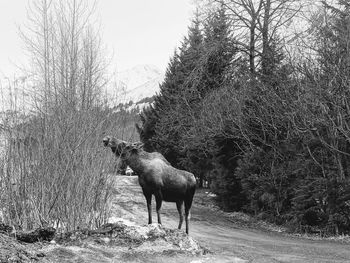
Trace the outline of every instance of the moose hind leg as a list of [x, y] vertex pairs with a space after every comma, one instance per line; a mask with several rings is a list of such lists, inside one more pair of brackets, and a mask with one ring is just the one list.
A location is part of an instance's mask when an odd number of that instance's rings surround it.
[[185, 205], [185, 216], [186, 230], [187, 235], [189, 232], [189, 213], [190, 209]]
[[162, 197], [161, 193], [157, 193], [155, 194], [156, 204], [156, 210], [158, 219], [158, 223], [161, 224], [162, 224], [161, 222], [160, 211], [162, 204]]
[[183, 201], [181, 200], [182, 201], [177, 201], [176, 204], [179, 215], [179, 222], [178, 229], [181, 229], [183, 221], [183, 212], [182, 214]]
[[185, 200], [185, 214], [186, 230], [187, 235], [189, 232], [189, 223], [190, 211], [193, 199], [193, 195], [188, 196]]
[[148, 216], [148, 224], [152, 224], [152, 213], [151, 204], [152, 198], [152, 194], [145, 191], [143, 191], [144, 195], [146, 199], [147, 204]]

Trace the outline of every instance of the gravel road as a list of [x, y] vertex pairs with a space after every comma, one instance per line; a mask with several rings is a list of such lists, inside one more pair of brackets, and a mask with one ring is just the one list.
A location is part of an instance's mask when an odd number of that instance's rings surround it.
[[[350, 245], [339, 242], [318, 240], [317, 241], [290, 236], [280, 233], [270, 232], [243, 227], [215, 209], [201, 205], [200, 195], [195, 195], [195, 200], [191, 211], [190, 235], [214, 253], [213, 254], [190, 262], [282, 262], [306, 262], [325, 263], [350, 262]], [[116, 197], [114, 201], [114, 207], [116, 216], [125, 218], [143, 224], [147, 222], [147, 213], [145, 201], [140, 187], [138, 185], [137, 177], [119, 177], [116, 181]], [[178, 217], [175, 203], [163, 203], [162, 210], [162, 221], [164, 226], [170, 228], [176, 228], [178, 223]], [[152, 219], [156, 220], [156, 214], [154, 210]], [[153, 208], [155, 211], [155, 205], [153, 199]]]

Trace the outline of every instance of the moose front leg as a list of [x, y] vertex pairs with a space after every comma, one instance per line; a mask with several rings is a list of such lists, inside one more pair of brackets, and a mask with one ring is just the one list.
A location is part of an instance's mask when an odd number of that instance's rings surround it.
[[160, 211], [162, 204], [162, 194], [159, 192], [155, 194], [156, 204], [156, 210], [158, 219], [158, 223], [161, 224], [162, 224], [161, 221]]

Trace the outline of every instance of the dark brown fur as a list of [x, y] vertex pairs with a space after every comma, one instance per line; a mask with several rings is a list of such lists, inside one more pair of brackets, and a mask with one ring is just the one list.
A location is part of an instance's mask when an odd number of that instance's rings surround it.
[[186, 171], [177, 169], [171, 166], [169, 162], [165, 159], [163, 155], [157, 152], [148, 153], [142, 149], [142, 144], [136, 143], [132, 144], [112, 137], [105, 137], [103, 140], [104, 145], [111, 148], [113, 152], [135, 171], [138, 175], [140, 185], [147, 202], [148, 214], [148, 223], [152, 224], [151, 203], [152, 195], [154, 195], [156, 200], [156, 207], [158, 219], [158, 223], [161, 224], [160, 211], [162, 201], [175, 202], [179, 213], [180, 219], [178, 228], [181, 228], [183, 221], [182, 206], [185, 205], [185, 212], [186, 232], [188, 235], [189, 229], [189, 214], [196, 186], [196, 181], [194, 175]]

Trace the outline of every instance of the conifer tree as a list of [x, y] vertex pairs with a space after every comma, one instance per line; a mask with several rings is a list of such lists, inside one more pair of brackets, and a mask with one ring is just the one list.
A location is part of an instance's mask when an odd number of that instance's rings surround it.
[[185, 97], [188, 96], [188, 90], [191, 86], [192, 80], [195, 79], [194, 74], [201, 56], [203, 39], [201, 29], [201, 25], [198, 14], [189, 28], [188, 36], [184, 40], [178, 52], [175, 53], [168, 66], [164, 82], [160, 85], [160, 93], [155, 98], [155, 102], [151, 109], [144, 110], [141, 114], [142, 128], [139, 128], [141, 139], [149, 149], [157, 150], [163, 153], [172, 164], [178, 166], [180, 153], [179, 142], [183, 128], [186, 123], [183, 123], [183, 114], [180, 112], [185, 108], [184, 103], [186, 103]]
[[191, 93], [186, 96], [187, 101], [189, 102], [187, 108], [191, 114], [186, 113], [187, 120], [186, 122], [191, 124], [184, 133], [182, 139], [183, 148], [186, 155], [181, 161], [184, 167], [191, 167], [192, 171], [198, 175], [200, 180], [200, 187], [207, 176], [208, 172], [213, 168], [213, 164], [220, 147], [208, 147], [207, 139], [204, 139], [203, 128], [203, 123], [200, 122], [202, 112], [203, 102], [206, 97], [216, 90], [220, 89], [226, 85], [230, 85], [229, 73], [233, 67], [233, 63], [237, 50], [234, 40], [231, 33], [231, 26], [227, 16], [224, 6], [220, 6], [219, 8], [211, 12], [204, 25], [204, 29], [203, 52], [200, 58], [196, 71], [195, 79], [190, 89]]
[[154, 97], [154, 103], [150, 107], [146, 108], [141, 112], [140, 116], [142, 127], [136, 126], [138, 131], [140, 135], [140, 138], [145, 145], [145, 149], [149, 151], [154, 151], [158, 148], [155, 142], [155, 126], [158, 121], [163, 114], [161, 112], [167, 112], [169, 106], [176, 102], [176, 96], [179, 91], [178, 88], [182, 83], [180, 78], [178, 78], [179, 57], [176, 50], [172, 58], [171, 58], [166, 71], [165, 78], [163, 82], [160, 86], [160, 93]]
[[203, 96], [204, 94], [217, 88], [223, 85], [224, 81], [228, 79], [227, 76], [237, 50], [237, 48], [232, 37], [230, 23], [226, 14], [226, 9], [222, 6], [213, 13], [204, 27], [204, 38], [205, 54], [203, 57], [202, 62], [203, 86], [199, 88]]

